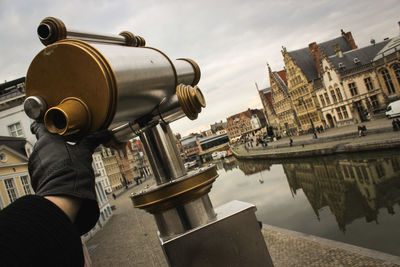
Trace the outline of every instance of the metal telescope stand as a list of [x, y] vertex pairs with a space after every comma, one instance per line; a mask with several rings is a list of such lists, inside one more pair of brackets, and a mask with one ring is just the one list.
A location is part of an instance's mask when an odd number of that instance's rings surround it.
[[144, 209], [154, 215], [159, 231], [159, 239], [169, 265], [175, 267], [200, 266], [273, 266], [270, 256], [255, 215], [256, 207], [251, 204], [238, 201], [233, 201], [214, 209], [208, 195], [213, 183], [218, 176], [215, 165], [188, 172], [186, 171], [176, 146], [176, 141], [168, 124], [161, 123], [146, 130], [139, 135], [147, 154], [157, 182], [156, 186], [141, 194], [130, 196], [135, 207]]

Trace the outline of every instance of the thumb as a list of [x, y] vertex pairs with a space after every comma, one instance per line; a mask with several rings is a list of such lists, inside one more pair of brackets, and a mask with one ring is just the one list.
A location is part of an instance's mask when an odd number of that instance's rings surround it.
[[43, 123], [39, 123], [35, 121], [31, 124], [30, 129], [31, 131], [36, 137], [38, 141], [43, 135], [48, 134], [48, 132]]

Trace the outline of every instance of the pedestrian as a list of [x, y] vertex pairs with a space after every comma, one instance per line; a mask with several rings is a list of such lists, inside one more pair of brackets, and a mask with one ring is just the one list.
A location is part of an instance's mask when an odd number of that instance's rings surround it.
[[43, 124], [32, 123], [31, 130], [38, 140], [29, 159], [28, 168], [32, 187], [36, 194], [23, 196], [0, 211], [0, 243], [2, 247], [0, 254], [2, 266], [84, 266], [85, 262], [82, 244], [80, 236], [88, 232], [97, 222], [100, 214], [95, 192], [95, 179], [92, 167], [92, 154], [97, 146], [110, 140], [111, 135], [105, 131], [106, 135], [99, 133], [84, 138], [73, 145], [67, 143], [63, 137], [57, 134], [52, 134], [47, 131]]
[[393, 119], [392, 123], [393, 131], [398, 131], [399, 130], [399, 126], [397, 122]]
[[364, 124], [360, 127], [362, 127], [362, 136], [366, 136], [366, 133], [367, 129], [365, 125]]
[[112, 195], [112, 196], [115, 201], [116, 197], [115, 193], [112, 194]]
[[359, 124], [357, 129], [358, 131], [358, 136], [361, 137], [362, 135], [362, 126], [360, 125]]
[[294, 146], [293, 145], [293, 140], [294, 139], [290, 138], [290, 147]]

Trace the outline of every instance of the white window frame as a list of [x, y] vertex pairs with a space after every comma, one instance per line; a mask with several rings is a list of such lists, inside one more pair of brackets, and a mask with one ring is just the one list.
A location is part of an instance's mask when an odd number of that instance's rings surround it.
[[[4, 185], [6, 190], [8, 199], [10, 203], [14, 202], [15, 200], [19, 198], [19, 193], [16, 185], [15, 178], [11, 177], [12, 178], [7, 178], [3, 180]], [[9, 192], [10, 189], [14, 190], [15, 195], [15, 199], [13, 201], [10, 197], [11, 194]], [[8, 188], [6, 181], [10, 180], [12, 182], [13, 188]]]
[[[24, 132], [22, 127], [22, 123], [20, 121], [7, 125], [8, 133], [9, 131], [10, 136], [15, 137], [25, 137]], [[18, 132], [20, 129], [21, 133], [19, 136]], [[17, 129], [12, 129], [12, 127], [14, 127]], [[13, 133], [16, 133], [16, 135], [13, 135]], [[19, 129], [16, 127], [19, 126]]]
[[[25, 196], [26, 195], [33, 194], [33, 189], [31, 187], [29, 180], [29, 176], [27, 175], [22, 175], [21, 174], [20, 179]], [[23, 178], [26, 178], [26, 183], [25, 183]], [[27, 192], [28, 191], [30, 192]]]

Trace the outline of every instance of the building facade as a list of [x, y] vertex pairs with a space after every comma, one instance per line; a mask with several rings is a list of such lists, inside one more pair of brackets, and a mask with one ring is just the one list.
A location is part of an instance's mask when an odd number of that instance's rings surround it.
[[253, 109], [249, 109], [245, 111], [231, 116], [227, 118], [227, 134], [231, 142], [234, 142], [238, 140], [245, 134], [247, 134], [260, 129], [258, 128], [253, 128], [254, 122], [252, 125], [252, 119], [253, 115], [257, 117], [260, 122], [261, 129], [266, 126], [266, 120], [264, 114], [261, 110]]
[[[25, 99], [25, 77], [23, 77], [18, 79], [1, 84], [0, 85], [0, 118], [1, 122], [0, 129], [0, 136], [9, 136], [26, 138], [29, 144], [33, 145], [36, 141], [36, 137], [32, 134], [30, 130], [30, 126], [33, 121], [24, 113], [23, 103]], [[30, 155], [31, 151], [31, 147], [27, 145], [27, 154]]]
[[320, 104], [322, 113], [327, 127], [338, 127], [368, 120], [383, 113], [386, 107], [384, 95], [374, 68], [372, 61], [376, 54], [385, 46], [388, 40], [380, 43], [344, 52], [337, 47], [334, 55], [328, 56], [322, 55], [321, 65], [322, 67], [322, 78], [324, 87], [317, 91], [317, 98]]
[[121, 173], [119, 167], [114, 151], [109, 148], [103, 147], [105, 146], [101, 146], [98, 148], [100, 152], [101, 151], [104, 167], [106, 170], [107, 175], [109, 178], [111, 188], [113, 191], [116, 190], [121, 189], [123, 186], [123, 178]]
[[30, 178], [28, 172], [28, 159], [25, 153], [25, 145], [26, 141], [24, 138], [14, 137], [6, 137], [0, 136], [0, 210], [4, 208], [13, 202], [18, 198], [30, 194], [34, 194], [32, 187], [31, 189]]
[[267, 125], [274, 128], [275, 130], [278, 129], [279, 125], [278, 126], [278, 121], [275, 110], [273, 106], [272, 96], [271, 87], [266, 88], [264, 89], [258, 90], [257, 86], [257, 90], [261, 100], [263, 107], [264, 114], [266, 119]]
[[378, 80], [379, 84], [382, 89], [386, 104], [396, 100], [400, 99], [400, 37], [396, 37], [389, 40], [387, 44], [379, 51], [373, 60], [373, 63], [376, 74], [378, 76]]
[[107, 175], [107, 172], [105, 168], [104, 164], [100, 147], [92, 154], [93, 161], [92, 163], [96, 178], [102, 185], [102, 186], [107, 193], [112, 193], [112, 189], [109, 178]]
[[215, 135], [226, 134], [226, 120], [224, 123], [222, 120], [219, 122], [217, 122], [211, 125], [210, 126], [211, 133]]
[[292, 51], [288, 51], [284, 46], [281, 52], [283, 56], [286, 71], [288, 90], [295, 110], [299, 120], [301, 131], [315, 131], [315, 127], [325, 126], [327, 125], [320, 109], [319, 103], [317, 99], [317, 93], [324, 87], [321, 80], [322, 70], [321, 61], [322, 53], [328, 57], [335, 54], [338, 48], [343, 52], [358, 48], [357, 47], [350, 31], [345, 33], [342, 29], [340, 37], [318, 44], [316, 42], [310, 43], [308, 47]]
[[272, 99], [272, 105], [274, 109], [276, 115], [277, 125], [276, 131], [278, 135], [289, 136], [297, 134], [299, 129], [299, 121], [296, 114], [292, 100], [287, 87], [286, 71], [282, 70], [278, 72], [272, 71], [269, 65], [268, 66], [269, 78], [270, 82]]

